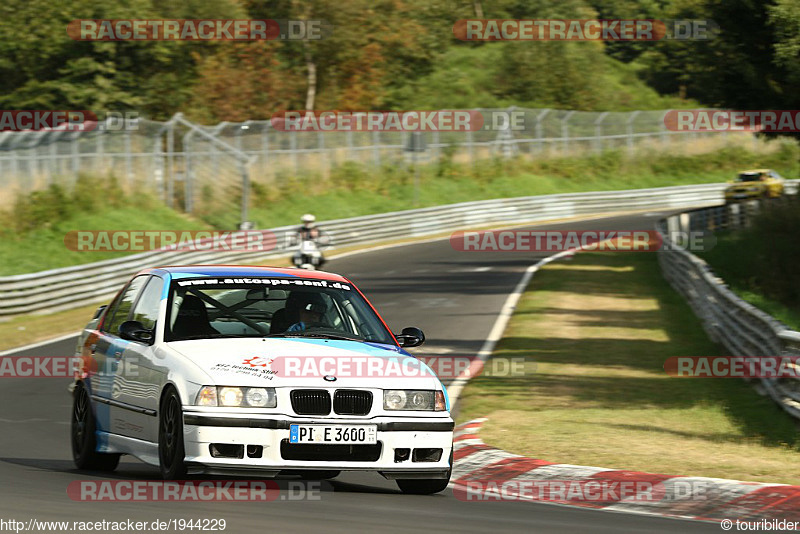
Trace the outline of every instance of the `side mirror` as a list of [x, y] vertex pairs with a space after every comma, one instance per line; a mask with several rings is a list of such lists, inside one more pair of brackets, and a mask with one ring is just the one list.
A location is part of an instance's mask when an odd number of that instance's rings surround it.
[[98, 319], [105, 310], [107, 307], [107, 305], [103, 305], [99, 306], [94, 315], [92, 319], [92, 320], [97, 319]]
[[135, 341], [147, 344], [151, 344], [154, 339], [154, 335], [152, 331], [145, 328], [143, 324], [137, 321], [124, 321], [119, 328], [119, 333], [121, 338], [127, 340]]
[[401, 334], [395, 336], [400, 346], [406, 348], [414, 347], [422, 345], [425, 341], [424, 333], [418, 328], [414, 327], [407, 327], [402, 330]]

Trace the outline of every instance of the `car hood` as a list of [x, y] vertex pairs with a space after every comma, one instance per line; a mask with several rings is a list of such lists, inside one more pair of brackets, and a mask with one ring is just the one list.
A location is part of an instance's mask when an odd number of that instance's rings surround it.
[[166, 346], [194, 363], [212, 378], [216, 385], [278, 387], [355, 387], [421, 389], [439, 389], [439, 381], [428, 367], [419, 360], [389, 345], [342, 340], [287, 338], [223, 338], [170, 342]]

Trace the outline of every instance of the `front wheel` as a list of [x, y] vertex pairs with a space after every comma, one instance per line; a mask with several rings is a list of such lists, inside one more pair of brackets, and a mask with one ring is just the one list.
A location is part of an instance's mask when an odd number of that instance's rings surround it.
[[71, 439], [73, 458], [75, 464], [78, 469], [109, 471], [116, 469], [120, 460], [120, 454], [100, 453], [96, 451], [96, 426], [88, 392], [82, 384], [77, 384], [74, 391], [71, 424]]
[[426, 495], [434, 494], [444, 491], [448, 485], [452, 474], [453, 454], [451, 449], [450, 462], [450, 469], [448, 470], [446, 478], [440, 479], [399, 479], [395, 481], [402, 492], [407, 494]]
[[159, 437], [158, 444], [160, 468], [163, 480], [172, 480], [184, 478], [187, 472], [184, 460], [185, 452], [183, 438], [183, 422], [181, 402], [176, 391], [170, 388], [164, 396], [161, 405], [159, 420]]

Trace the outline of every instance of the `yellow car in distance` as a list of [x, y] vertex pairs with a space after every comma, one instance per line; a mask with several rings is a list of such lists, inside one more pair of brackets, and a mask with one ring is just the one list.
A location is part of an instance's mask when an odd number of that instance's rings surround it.
[[755, 170], [742, 171], [725, 191], [725, 199], [726, 203], [738, 202], [748, 200], [764, 198], [773, 198], [780, 197], [784, 192], [784, 179], [776, 172], [770, 169], [759, 169]]

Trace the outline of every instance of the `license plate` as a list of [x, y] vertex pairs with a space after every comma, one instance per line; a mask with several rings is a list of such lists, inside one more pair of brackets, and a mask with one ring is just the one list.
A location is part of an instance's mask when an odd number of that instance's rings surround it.
[[300, 425], [294, 424], [290, 426], [290, 443], [331, 444], [373, 444], [377, 443], [377, 425]]

